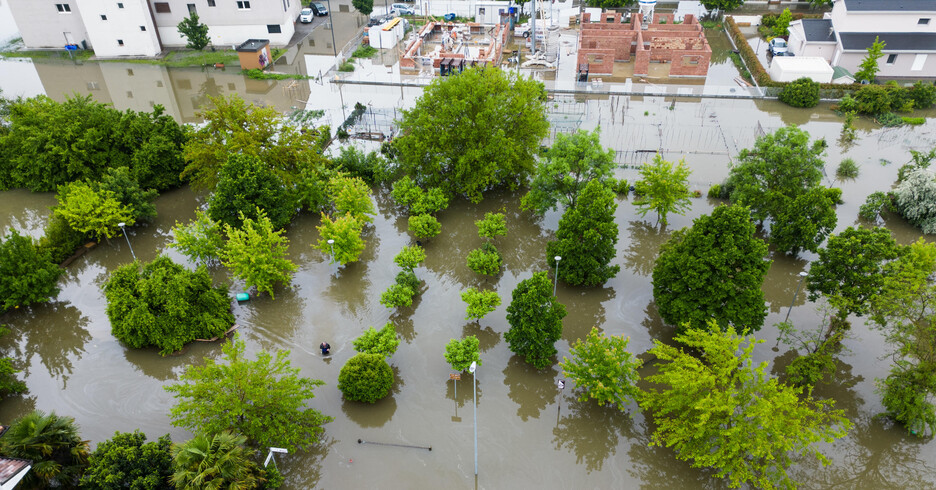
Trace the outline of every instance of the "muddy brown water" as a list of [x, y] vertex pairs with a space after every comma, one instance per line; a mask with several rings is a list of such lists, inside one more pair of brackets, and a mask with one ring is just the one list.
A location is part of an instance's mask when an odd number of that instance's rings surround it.
[[[405, 218], [394, 209], [385, 191], [374, 195], [380, 211], [366, 234], [367, 248], [360, 262], [338, 269], [310, 246], [317, 240], [317, 216], [299, 215], [288, 229], [291, 259], [300, 267], [290, 288], [233, 307], [249, 351], [289, 349], [293, 364], [305, 375], [326, 381], [308, 405], [336, 418], [327, 427], [322, 443], [308, 451], [276, 458], [290, 488], [723, 488], [725, 483], [676, 459], [668, 449], [647, 446], [653, 425], [632, 407], [628, 414], [577, 401], [571, 382], [561, 393], [555, 385], [562, 375], [558, 365], [538, 372], [511, 354], [501, 336], [508, 328], [505, 309], [516, 283], [546, 268], [545, 246], [558, 225], [558, 211], [536, 220], [518, 210], [519, 193], [495, 192], [478, 205], [456, 200], [440, 217], [444, 233], [426, 244], [427, 260], [416, 272], [424, 291], [411, 308], [392, 311], [379, 304], [379, 295], [393, 282], [397, 269], [391, 258], [409, 242]], [[176, 381], [186, 366], [220, 356], [220, 344], [193, 343], [178, 355], [161, 358], [154, 349], [130, 350], [112, 338], [101, 287], [109, 272], [132, 259], [123, 237], [106, 241], [70, 265], [60, 283], [61, 294], [48, 304], [12, 312], [1, 318], [13, 331], [0, 341], [0, 351], [16, 359], [30, 393], [0, 402], [0, 420], [8, 422], [34, 408], [75, 416], [84, 437], [97, 444], [119, 431], [143, 430], [152, 439], [169, 432], [177, 442], [191, 435], [170, 425], [168, 412], [174, 401], [162, 388]], [[845, 147], [837, 141], [842, 121], [826, 106], [806, 111], [767, 101], [608, 96], [556, 96], [549, 106], [553, 132], [602, 127], [602, 143], [616, 150], [619, 178], [635, 179], [638, 165], [658, 149], [669, 159], [685, 158], [692, 170], [691, 185], [703, 193], [726, 176], [732, 159], [762, 132], [793, 123], [830, 142], [827, 158], [828, 183], [843, 188], [845, 203], [838, 207], [838, 231], [857, 222], [857, 209], [869, 193], [890, 188], [910, 151], [936, 146], [936, 124], [888, 129], [860, 120], [858, 141]], [[917, 439], [874, 415], [883, 410], [873, 380], [886, 376], [890, 363], [881, 335], [855, 318], [834, 382], [817, 388], [817, 395], [834, 399], [856, 425], [847, 438], [822, 447], [833, 460], [828, 468], [807, 460], [793, 467], [792, 473], [807, 488], [931, 488], [936, 486], [936, 441]], [[622, 272], [602, 286], [588, 289], [558, 285], [558, 298], [568, 307], [558, 359], [594, 325], [608, 334], [630, 336], [630, 350], [643, 353], [657, 339], [670, 340], [674, 330], [660, 321], [652, 297], [651, 272], [659, 246], [675, 231], [718, 204], [702, 196], [685, 216], [671, 216], [668, 227], [659, 226], [653, 213], [641, 218], [628, 199], [620, 199], [616, 219], [620, 231], [616, 261]], [[344, 402], [335, 386], [339, 369], [352, 354], [351, 341], [369, 325], [379, 327], [392, 320], [403, 341], [390, 361], [398, 376], [391, 395], [373, 406]], [[775, 349], [776, 328], [793, 302], [791, 320], [803, 326], [821, 322], [821, 311], [800, 292], [794, 302], [798, 276], [816, 256], [807, 252], [793, 258], [776, 254], [763, 287], [770, 312], [753, 355], [776, 373], [795, 356], [785, 345]], [[312, 82], [300, 89], [289, 82], [265, 84], [262, 94], [240, 76], [231, 90], [286, 110], [298, 92], [332, 94], [310, 101], [309, 108], [331, 104], [339, 95], [348, 108], [358, 101], [373, 107], [392, 108], [412, 103], [419, 89], [319, 86]], [[186, 260], [169, 247], [173, 223], [192, 219], [206, 197], [182, 188], [159, 196], [157, 221], [129, 232], [134, 252], [144, 261], [165, 253], [179, 262]], [[487, 211], [507, 211], [509, 233], [496, 244], [505, 257], [505, 271], [495, 279], [472, 273], [463, 262], [468, 251], [481, 245], [473, 223]], [[481, 342], [483, 364], [477, 372], [479, 477], [474, 476], [472, 377], [466, 373], [455, 388], [442, 355], [447, 340], [476, 334]], [[0, 232], [12, 227], [38, 237], [55, 197], [17, 190], [0, 193]], [[480, 322], [465, 321], [460, 292], [470, 286], [495, 289], [505, 302]], [[838, 183], [833, 176], [837, 164], [843, 157], [855, 158], [862, 171], [857, 179]], [[183, 86], [174, 116], [190, 121], [200, 99]], [[921, 234], [895, 217], [884, 222], [900, 243], [911, 243]], [[432, 450], [357, 443], [359, 441], [431, 446]], [[321, 358], [316, 347], [325, 339], [333, 346], [332, 357]], [[127, 67], [103, 65], [125, 79]], [[179, 71], [168, 80], [187, 80], [191, 71]], [[212, 270], [218, 282], [230, 280], [224, 270]], [[213, 86], [228, 88], [214, 75]], [[232, 293], [243, 289], [235, 280]]]

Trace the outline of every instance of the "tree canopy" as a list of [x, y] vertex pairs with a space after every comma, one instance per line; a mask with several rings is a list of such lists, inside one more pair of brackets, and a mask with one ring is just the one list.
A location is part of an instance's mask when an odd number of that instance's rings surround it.
[[254, 361], [245, 356], [245, 343], [236, 337], [223, 345], [222, 364], [206, 357], [204, 365], [190, 365], [180, 377], [181, 382], [165, 387], [178, 400], [170, 412], [172, 425], [213, 435], [229, 429], [246, 436], [248, 444], [254, 447], [282, 447], [294, 451], [307, 448], [317, 442], [323, 430], [322, 425], [332, 420], [315, 409], [306, 407], [306, 401], [314, 398], [314, 388], [325, 384], [321, 381], [300, 376], [300, 370], [291, 366], [288, 351], [280, 350], [274, 356], [263, 350], [258, 352]]
[[467, 304], [466, 319], [472, 319], [479, 320], [489, 313], [495, 310], [501, 303], [501, 299], [496, 291], [488, 291], [480, 290], [470, 287], [461, 293], [462, 300]]
[[213, 221], [236, 228], [242, 225], [244, 218], [257, 219], [259, 211], [263, 211], [277, 230], [283, 228], [291, 221], [299, 206], [296, 195], [270, 167], [255, 156], [243, 154], [231, 154], [221, 168], [216, 187], [209, 200], [208, 214]]
[[173, 476], [171, 449], [172, 443], [168, 434], [152, 442], [146, 442], [146, 435], [138, 430], [132, 433], [115, 432], [112, 438], [99, 444], [90, 456], [88, 467], [81, 480], [81, 488], [100, 490], [117, 490], [121, 489], [144, 490], [159, 490], [165, 488], [167, 481]]
[[476, 336], [472, 335], [460, 340], [452, 339], [446, 344], [445, 349], [444, 357], [454, 371], [466, 371], [474, 361], [478, 367], [482, 364], [480, 357], [479, 340]]
[[387, 358], [391, 357], [395, 352], [401, 341], [397, 338], [395, 327], [392, 322], [388, 322], [378, 331], [371, 326], [366, 329], [364, 333], [352, 342], [354, 348], [357, 352], [381, 355]]
[[178, 250], [192, 261], [205, 265], [219, 261], [221, 253], [225, 244], [221, 226], [215, 222], [204, 212], [199, 210], [196, 214], [196, 218], [186, 226], [177, 221], [171, 232], [176, 240], [168, 246]]
[[[333, 219], [322, 212], [321, 223], [317, 228], [321, 237], [317, 243], [313, 246], [336, 262], [343, 265], [348, 263], [357, 261], [364, 250], [366, 243], [361, 237], [363, 227], [361, 222], [349, 214]], [[327, 240], [333, 240], [334, 244], [329, 244]]]
[[177, 26], [178, 31], [187, 41], [186, 47], [199, 51], [205, 48], [210, 42], [208, 35], [209, 29], [207, 25], [199, 22], [199, 17], [196, 12], [191, 12], [189, 16], [183, 19]]
[[649, 444], [673, 449], [679, 459], [689, 461], [693, 467], [711, 468], [716, 477], [727, 479], [729, 486], [738, 487], [745, 483], [758, 488], [794, 487], [796, 483], [786, 471], [794, 460], [803, 457], [815, 458], [824, 466], [830, 462], [815, 445], [820, 442], [830, 443], [846, 435], [851, 426], [841, 410], [833, 410], [833, 400], [814, 400], [800, 388], [790, 387], [765, 374], [767, 363], [753, 364], [752, 355], [756, 339], [736, 334], [732, 327], [723, 332], [713, 320], [707, 328], [687, 329], [674, 338], [684, 347], [667, 345], [657, 340], [649, 352], [659, 360], [657, 373], [646, 378], [653, 387], [639, 395], [640, 408], [651, 414], [656, 427]]
[[565, 306], [559, 302], [552, 292], [553, 285], [545, 272], [537, 272], [531, 277], [520, 282], [512, 293], [512, 300], [507, 309], [507, 318], [510, 328], [504, 336], [512, 352], [524, 357], [525, 361], [538, 369], [542, 369], [550, 365], [550, 358], [557, 353], [554, 343], [561, 338], [562, 328], [562, 320], [567, 314]]
[[580, 390], [579, 401], [596, 400], [599, 406], [610, 405], [624, 411], [629, 403], [636, 401], [638, 393], [637, 382], [639, 378], [638, 371], [642, 362], [626, 350], [630, 339], [623, 336], [603, 336], [597, 327], [593, 327], [585, 339], [579, 339], [571, 347], [572, 360], [564, 357], [560, 364], [566, 376], [575, 381], [576, 388]]
[[76, 488], [87, 463], [90, 450], [88, 442], [81, 439], [78, 428], [73, 417], [58, 416], [55, 412], [48, 413], [38, 410], [34, 410], [13, 421], [0, 440], [0, 454], [6, 457], [26, 459], [31, 461], [31, 468], [16, 488]]
[[224, 225], [227, 241], [221, 252], [222, 263], [231, 270], [234, 276], [244, 280], [246, 287], [256, 287], [259, 292], [268, 292], [271, 298], [275, 298], [273, 288], [278, 283], [289, 285], [292, 279], [292, 273], [298, 269], [287, 257], [289, 240], [284, 235], [284, 230], [274, 230], [274, 225], [262, 210], [257, 209], [257, 220], [241, 216], [242, 224], [240, 228], [234, 228], [229, 225]]
[[694, 328], [704, 328], [712, 318], [723, 329], [733, 324], [739, 330], [760, 330], [766, 315], [766, 305], [761, 287], [771, 262], [766, 259], [768, 250], [766, 244], [754, 235], [755, 229], [746, 207], [733, 205], [716, 207], [710, 215], [704, 215], [695, 220], [692, 227], [675, 232], [668, 242], [662, 246], [653, 270], [653, 294], [661, 316], [669, 324]]
[[135, 223], [132, 209], [118, 201], [113, 192], [105, 189], [95, 189], [95, 186], [83, 181], [77, 181], [61, 186], [56, 197], [59, 203], [54, 209], [54, 214], [64, 219], [72, 229], [94, 237], [97, 241], [115, 236], [120, 224], [131, 225]]
[[530, 189], [521, 200], [521, 207], [541, 215], [550, 209], [555, 210], [559, 204], [567, 208], [574, 208], [579, 194], [589, 182], [595, 180], [603, 182], [610, 178], [615, 167], [613, 150], [603, 148], [599, 140], [600, 128], [591, 132], [578, 130], [570, 136], [559, 132], [553, 144], [546, 152], [544, 158], [537, 163]]
[[534, 168], [534, 156], [549, 127], [545, 112], [546, 93], [542, 83], [498, 68], [477, 67], [465, 70], [456, 77], [438, 77], [430, 83], [412, 109], [404, 109], [400, 127], [401, 136], [394, 141], [401, 169], [421, 185], [442, 188], [448, 192], [464, 196], [478, 203], [488, 189], [502, 185], [515, 187], [523, 183]]
[[259, 488], [262, 480], [259, 476], [260, 470], [251, 457], [251, 452], [245, 447], [246, 437], [225, 431], [212, 434], [200, 434], [182, 444], [173, 446], [172, 452], [174, 471], [170, 481], [176, 488], [187, 489], [206, 489], [250, 490]]
[[50, 251], [38, 248], [30, 237], [20, 235], [15, 229], [11, 229], [8, 235], [0, 241], [0, 311], [46, 301], [58, 294], [57, 280], [65, 271], [52, 261]]
[[876, 36], [874, 41], [871, 45], [867, 47], [867, 55], [859, 65], [859, 69], [855, 74], [856, 81], [864, 81], [873, 83], [876, 76], [879, 70], [878, 59], [883, 56], [883, 49], [887, 45]]
[[610, 265], [616, 254], [615, 246], [618, 240], [618, 227], [614, 217], [617, 205], [613, 191], [605, 184], [596, 179], [588, 183], [582, 192], [577, 205], [566, 209], [560, 221], [556, 236], [557, 240], [549, 242], [546, 248], [547, 262], [551, 268], [556, 267], [555, 257], [560, 255], [559, 277], [570, 284], [577, 285], [594, 286], [602, 284], [619, 273], [620, 265]]
[[691, 172], [682, 159], [677, 164], [665, 160], [658, 152], [652, 162], [642, 165], [639, 171], [642, 178], [635, 183], [635, 193], [638, 197], [634, 202], [641, 216], [645, 216], [648, 211], [657, 211], [659, 221], [665, 226], [667, 222], [667, 215], [672, 212], [678, 214], [685, 212], [691, 206], [690, 193], [688, 178]]
[[375, 403], [389, 394], [394, 381], [394, 373], [382, 354], [359, 353], [348, 360], [339, 373], [337, 386], [347, 400], [369, 403]]

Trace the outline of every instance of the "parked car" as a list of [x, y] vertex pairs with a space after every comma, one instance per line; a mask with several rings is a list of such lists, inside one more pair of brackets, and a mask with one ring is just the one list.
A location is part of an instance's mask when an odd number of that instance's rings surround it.
[[787, 42], [783, 39], [778, 37], [774, 37], [768, 44], [768, 52], [775, 56], [783, 56], [788, 50], [788, 46]]
[[314, 15], [312, 8], [303, 8], [300, 13], [300, 23], [312, 23]]
[[324, 4], [320, 2], [313, 2], [309, 4], [311, 9], [312, 9], [316, 16], [326, 16], [329, 14], [328, 10]]
[[[521, 36], [525, 38], [529, 38], [532, 32], [532, 28], [529, 22], [524, 23], [516, 25], [514, 28], [514, 36]], [[543, 23], [543, 25], [538, 25], [536, 29], [538, 31], [537, 36], [537, 40], [546, 38], [546, 27]]]
[[403, 16], [409, 15], [410, 16], [415, 15], [415, 9], [411, 6], [405, 4], [399, 3], [393, 3], [390, 8], [388, 13], [392, 15]]

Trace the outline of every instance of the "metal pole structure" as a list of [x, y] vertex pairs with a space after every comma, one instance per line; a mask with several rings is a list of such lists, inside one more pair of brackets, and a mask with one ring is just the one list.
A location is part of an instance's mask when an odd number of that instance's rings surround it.
[[561, 260], [561, 256], [556, 255], [554, 258], [556, 262], [556, 269], [554, 281], [554, 291], [553, 295], [556, 296], [558, 277], [559, 263]]
[[330, 0], [327, 0], [328, 6], [328, 12], [331, 35], [333, 42], [333, 50], [335, 58], [337, 63], [337, 47], [334, 34], [333, 17], [333, 12], [330, 4]]
[[126, 239], [131, 252], [131, 254], [135, 262], [137, 260], [131, 244], [125, 230], [125, 222], [121, 222], [117, 224], [121, 229]]
[[473, 394], [474, 408], [474, 435], [475, 457], [475, 476], [479, 475], [478, 474], [478, 454], [477, 431], [477, 406], [476, 393], [477, 383], [475, 374], [477, 366], [477, 362], [472, 362], [469, 368], [469, 372], [474, 376], [472, 378], [474, 390]]
[[803, 281], [807, 275], [806, 271], [802, 271], [797, 275], [801, 276], [799, 281], [790, 306], [786, 315], [784, 322], [785, 324], [788, 320], [791, 312], [801, 286]]
[[334, 239], [330, 239], [326, 242], [330, 245], [331, 249], [331, 262], [329, 263], [334, 263], [335, 261], [334, 243]]
[[536, 49], [535, 50], [536, 42], [536, 6], [536, 0], [533, 0], [531, 20], [531, 26], [532, 30], [530, 35], [531, 43], [531, 57], [535, 55]]

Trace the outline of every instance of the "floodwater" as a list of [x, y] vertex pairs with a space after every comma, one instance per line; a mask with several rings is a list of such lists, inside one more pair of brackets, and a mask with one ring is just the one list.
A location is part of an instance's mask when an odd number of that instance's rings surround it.
[[[380, 294], [393, 282], [397, 269], [391, 259], [407, 243], [406, 222], [383, 189], [374, 194], [379, 212], [366, 234], [367, 248], [360, 262], [338, 269], [316, 250], [318, 216], [301, 214], [289, 227], [290, 255], [299, 268], [290, 288], [233, 307], [247, 351], [288, 349], [301, 374], [326, 381], [309, 405], [335, 418], [327, 427], [322, 443], [309, 451], [276, 458], [290, 488], [724, 488], [725, 483], [676, 459], [670, 450], [647, 446], [653, 425], [632, 406], [627, 414], [576, 401], [572, 382], [559, 392], [555, 383], [563, 376], [557, 365], [539, 372], [511, 354], [501, 335], [507, 330], [506, 307], [516, 283], [546, 268], [545, 248], [561, 216], [555, 211], [538, 220], [518, 210], [519, 193], [496, 192], [477, 205], [458, 200], [439, 216], [444, 232], [426, 244], [427, 260], [415, 273], [423, 282], [423, 292], [411, 308], [390, 310], [379, 304]], [[71, 264], [60, 283], [61, 293], [52, 303], [9, 313], [0, 320], [13, 331], [0, 341], [0, 351], [17, 360], [30, 393], [0, 402], [0, 420], [9, 421], [34, 408], [75, 416], [84, 437], [97, 444], [119, 431], [143, 430], [152, 439], [168, 432], [178, 442], [191, 435], [168, 424], [173, 399], [162, 388], [176, 381], [186, 366], [221, 356], [219, 343], [193, 343], [178, 355], [162, 358], [154, 349], [130, 350], [112, 338], [101, 288], [109, 272], [132, 260], [127, 241], [120, 237], [101, 244]], [[685, 158], [692, 170], [691, 185], [703, 193], [726, 176], [732, 159], [764, 132], [793, 123], [828, 141], [827, 183], [844, 189], [837, 230], [856, 224], [858, 207], [871, 192], [889, 189], [910, 151], [936, 146], [936, 124], [890, 129], [859, 121], [859, 141], [844, 147], [837, 142], [842, 120], [826, 106], [804, 111], [771, 101], [584, 95], [555, 97], [549, 105], [553, 133], [600, 127], [602, 143], [616, 151], [619, 178], [635, 179], [637, 165], [659, 150], [668, 159]], [[828, 468], [806, 460], [792, 470], [806, 488], [936, 488], [936, 442], [918, 439], [875, 415], [883, 410], [873, 380], [887, 375], [890, 363], [881, 335], [856, 318], [834, 382], [817, 387], [818, 396], [834, 399], [856, 425], [847, 438], [823, 447], [833, 462]], [[169, 111], [181, 121], [191, 121], [206, 92], [235, 93], [286, 111], [302, 99], [301, 107], [326, 109], [325, 121], [340, 120], [357, 101], [372, 109], [360, 129], [384, 129], [398, 108], [408, 106], [419, 94], [419, 88], [248, 81], [231, 73], [106, 63], [88, 73], [89, 66], [44, 66], [63, 87], [94, 83], [119, 108], [148, 106], [149, 96], [176, 102]], [[719, 204], [702, 196], [685, 216], [671, 216], [669, 227], [657, 225], [653, 214], [642, 219], [628, 199], [620, 199], [616, 219], [620, 232], [616, 259], [622, 272], [602, 286], [588, 289], [558, 285], [558, 298], [568, 307], [558, 360], [595, 325], [610, 335], [629, 335], [631, 351], [642, 354], [657, 340], [670, 341], [674, 329], [660, 321], [652, 297], [651, 272], [658, 249], [672, 233]], [[379, 327], [391, 320], [404, 341], [390, 361], [398, 375], [392, 395], [372, 406], [343, 401], [336, 386], [339, 369], [354, 354], [350, 342], [368, 326]], [[785, 345], [775, 349], [777, 324], [793, 302], [791, 320], [800, 326], [818, 325], [822, 312], [800, 292], [794, 301], [798, 276], [816, 256], [808, 253], [792, 258], [776, 254], [763, 288], [770, 311], [753, 356], [777, 373], [795, 357]], [[184, 188], [159, 196], [157, 221], [128, 232], [136, 256], [148, 262], [161, 253], [185, 262], [169, 245], [172, 224], [190, 220], [207, 199]], [[464, 257], [481, 243], [473, 223], [487, 211], [507, 212], [509, 233], [498, 242], [506, 269], [497, 279], [478, 276], [465, 267]], [[0, 233], [12, 227], [38, 237], [55, 199], [52, 195], [10, 191], [0, 194]], [[471, 374], [454, 385], [442, 355], [448, 339], [477, 334], [484, 362], [477, 372], [478, 477], [474, 476], [474, 430]], [[460, 292], [470, 286], [495, 289], [504, 304], [479, 322], [465, 321]], [[834, 170], [844, 157], [854, 158], [862, 170], [857, 180], [836, 182]], [[916, 240], [921, 233], [892, 217], [884, 223], [902, 244]], [[322, 359], [315, 347], [324, 340], [333, 346], [333, 356]], [[218, 281], [231, 281], [222, 269], [212, 271]], [[413, 445], [409, 449], [370, 443]], [[234, 280], [232, 294], [244, 287]]]

